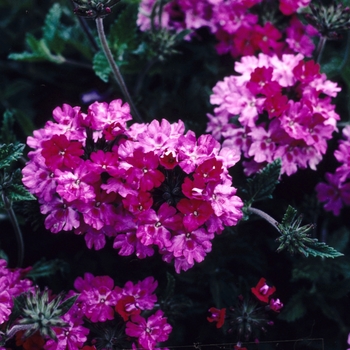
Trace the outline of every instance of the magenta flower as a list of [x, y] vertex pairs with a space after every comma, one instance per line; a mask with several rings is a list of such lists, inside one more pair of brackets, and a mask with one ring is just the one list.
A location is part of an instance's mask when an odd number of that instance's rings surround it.
[[350, 205], [350, 182], [343, 183], [338, 175], [334, 174], [326, 173], [325, 177], [328, 183], [319, 183], [316, 187], [317, 195], [319, 202], [325, 202], [324, 209], [328, 211], [332, 211], [334, 215], [338, 216], [340, 213], [340, 211], [344, 204]]
[[89, 318], [93, 322], [103, 322], [114, 319], [114, 308], [117, 302], [117, 294], [114, 288], [114, 281], [108, 276], [99, 276], [95, 277], [90, 274], [85, 274], [84, 279], [78, 278], [74, 284], [75, 288], [81, 293], [77, 301], [85, 303], [85, 316]]
[[52, 233], [57, 233], [61, 231], [70, 231], [80, 226], [80, 216], [78, 212], [68, 203], [60, 198], [54, 197], [52, 201], [43, 203], [40, 209], [42, 214], [49, 214], [45, 220], [45, 225], [46, 229], [50, 229]]
[[167, 340], [172, 329], [172, 327], [167, 323], [167, 319], [163, 317], [163, 312], [159, 309], [155, 314], [150, 316], [147, 320], [139, 315], [135, 315], [131, 316], [131, 320], [126, 323], [126, 329], [125, 331], [127, 335], [138, 338], [138, 343], [145, 349], [151, 350], [155, 349], [157, 343]]
[[69, 323], [69, 327], [60, 328], [56, 328], [55, 330], [57, 341], [50, 339], [46, 342], [43, 349], [48, 350], [60, 350], [62, 349], [77, 350], [81, 349], [87, 339], [87, 334], [88, 336], [90, 330], [80, 325], [75, 325], [73, 322], [66, 319], [67, 317], [62, 318]]
[[279, 299], [274, 300], [276, 299], [271, 298], [270, 301], [269, 305], [271, 310], [275, 311], [276, 312], [280, 312], [280, 311], [283, 307], [283, 305]]
[[173, 237], [172, 244], [173, 245], [168, 248], [170, 252], [173, 252], [174, 257], [179, 258], [184, 258], [189, 265], [193, 266], [194, 261], [199, 262], [203, 261], [205, 256], [211, 249], [212, 245], [210, 241], [215, 235], [207, 232], [204, 228], [200, 228], [189, 233], [180, 233]]
[[115, 290], [118, 294], [118, 299], [116, 307], [116, 310], [123, 318], [126, 322], [132, 315], [140, 314], [141, 310], [151, 310], [156, 302], [157, 298], [155, 294], [153, 294], [158, 284], [153, 277], [147, 277], [146, 279], [135, 284], [134, 285], [131, 281], [127, 282], [123, 288], [117, 287], [116, 286]]

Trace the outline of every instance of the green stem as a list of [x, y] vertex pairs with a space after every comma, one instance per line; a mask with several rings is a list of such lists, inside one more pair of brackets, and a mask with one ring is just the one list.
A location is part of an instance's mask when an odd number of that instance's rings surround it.
[[[85, 18], [80, 17], [82, 16], [77, 16], [80, 24], [87, 37], [91, 44], [95, 52], [99, 51], [99, 48], [97, 43], [89, 27], [86, 22]], [[72, 0], [71, 3], [74, 9], [76, 8], [76, 6]]]
[[17, 267], [21, 267], [23, 262], [24, 252], [24, 247], [23, 236], [16, 216], [11, 203], [10, 201], [2, 191], [2, 199], [9, 218], [14, 230], [17, 242], [18, 248], [18, 256]]
[[319, 40], [315, 55], [315, 57], [316, 63], [320, 63], [321, 59], [324, 49], [327, 39], [326, 37], [322, 36], [321, 36], [320, 40]]
[[111, 51], [108, 44], [104, 30], [103, 22], [103, 18], [97, 17], [96, 20], [96, 24], [99, 38], [101, 43], [102, 49], [106, 57], [114, 75], [114, 76], [118, 83], [126, 100], [129, 104], [134, 117], [137, 121], [142, 122], [142, 119], [137, 110], [132, 100], [120, 71], [114, 59]]
[[269, 223], [280, 233], [280, 231], [277, 224], [279, 223], [272, 217], [263, 211], [259, 209], [251, 207], [250, 207], [247, 209], [249, 213], [255, 214], [259, 216], [265, 220]]

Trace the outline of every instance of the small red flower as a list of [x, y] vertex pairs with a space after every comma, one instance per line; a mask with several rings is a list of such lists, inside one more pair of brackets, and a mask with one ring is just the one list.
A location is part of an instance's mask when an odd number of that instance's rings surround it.
[[126, 295], [118, 301], [115, 307], [116, 312], [122, 317], [124, 321], [128, 321], [131, 315], [138, 315], [141, 313], [141, 309], [136, 308], [136, 302], [135, 297], [130, 295]]
[[211, 307], [209, 310], [209, 311], [212, 315], [206, 318], [210, 322], [217, 322], [216, 327], [217, 328], [221, 328], [223, 325], [225, 321], [226, 308], [218, 309], [214, 308], [216, 307]]
[[266, 284], [266, 280], [265, 278], [261, 278], [256, 286], [257, 287], [251, 288], [252, 293], [261, 301], [265, 303], [269, 303], [269, 298], [276, 290], [277, 289], [273, 286], [274, 287], [270, 287]]

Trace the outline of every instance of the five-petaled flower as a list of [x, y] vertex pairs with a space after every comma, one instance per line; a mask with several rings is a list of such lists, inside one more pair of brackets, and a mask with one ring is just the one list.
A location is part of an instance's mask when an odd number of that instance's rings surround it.
[[266, 280], [265, 278], [261, 278], [258, 283], [255, 287], [251, 288], [252, 293], [261, 301], [265, 303], [269, 303], [269, 298], [276, 290], [275, 286], [271, 287], [266, 284]]
[[218, 309], [214, 307], [210, 307], [209, 311], [211, 314], [211, 316], [208, 316], [207, 319], [210, 322], [216, 322], [216, 328], [221, 328], [224, 324], [225, 320], [226, 308]]

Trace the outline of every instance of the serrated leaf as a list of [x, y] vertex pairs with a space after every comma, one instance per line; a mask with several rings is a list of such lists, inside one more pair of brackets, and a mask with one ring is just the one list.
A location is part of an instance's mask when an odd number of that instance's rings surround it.
[[109, 35], [109, 41], [112, 52], [114, 52], [117, 59], [122, 59], [123, 54], [127, 50], [134, 50], [136, 47], [136, 33], [137, 27], [136, 22], [137, 12], [137, 8], [133, 6], [128, 6], [118, 17], [116, 21], [111, 25]]
[[44, 25], [42, 30], [43, 34], [43, 38], [49, 42], [53, 40], [57, 34], [57, 30], [59, 26], [62, 13], [62, 9], [60, 5], [61, 4], [55, 3], [50, 9], [45, 18], [45, 20]]
[[15, 137], [13, 132], [14, 128], [13, 129], [14, 123], [14, 111], [12, 110], [6, 110], [3, 116], [2, 127], [1, 125], [0, 136], [0, 141], [3, 143], [7, 144], [15, 142]]
[[292, 207], [293, 206], [288, 206], [288, 207], [285, 214], [284, 215], [281, 224], [282, 226], [289, 227], [292, 225], [295, 220], [295, 218], [297, 214], [297, 210]]
[[283, 308], [281, 313], [279, 314], [278, 319], [284, 320], [288, 322], [293, 322], [298, 319], [302, 318], [305, 314], [306, 313], [306, 309], [305, 304], [303, 300], [305, 294], [305, 290], [301, 290], [296, 294], [295, 294]]
[[0, 169], [3, 168], [10, 166], [12, 162], [13, 162], [17, 160], [22, 156], [25, 145], [20, 143], [15, 143], [17, 144], [10, 143], [12, 144], [6, 144], [0, 145]]
[[20, 61], [32, 61], [30, 62], [48, 61], [59, 64], [65, 62], [64, 56], [56, 55], [52, 54], [48, 46], [46, 41], [43, 39], [37, 40], [34, 36], [27, 32], [26, 38], [26, 42], [32, 51], [32, 52], [26, 51], [22, 53], [13, 53], [8, 56], [9, 59]]
[[62, 7], [56, 2], [51, 8], [47, 14], [45, 20], [42, 32], [43, 32], [43, 38], [47, 44], [50, 49], [51, 50], [56, 53], [61, 53], [65, 47], [65, 43], [61, 35], [60, 31], [62, 30], [60, 21], [62, 13]]
[[246, 192], [248, 193], [249, 197], [248, 201], [250, 204], [254, 202], [272, 198], [272, 194], [276, 186], [279, 182], [278, 180], [280, 175], [281, 169], [281, 161], [282, 160], [278, 159], [273, 162], [269, 164], [263, 169], [258, 172], [254, 177], [247, 180], [247, 188]]
[[46, 261], [43, 257], [43, 259], [34, 264], [32, 268], [26, 276], [27, 277], [33, 280], [44, 277], [48, 277], [53, 275], [57, 273], [59, 271], [62, 273], [66, 273], [69, 269], [69, 264], [61, 259], [57, 259]]
[[26, 189], [23, 185], [13, 184], [7, 188], [6, 189], [6, 194], [7, 198], [13, 202], [25, 201], [32, 200], [36, 200], [36, 198], [30, 193]]
[[303, 242], [305, 246], [304, 248], [303, 246], [304, 254], [307, 258], [310, 255], [315, 257], [332, 258], [339, 257], [344, 255], [336, 250], [332, 247], [328, 246], [325, 242], [320, 242], [316, 239], [312, 239], [314, 240], [310, 242]]
[[74, 304], [76, 300], [79, 296], [78, 294], [71, 297], [70, 297], [61, 303], [57, 308], [58, 313], [54, 313], [56, 314], [54, 315], [61, 316], [68, 312], [70, 309]]
[[107, 60], [103, 52], [99, 50], [95, 55], [93, 59], [93, 68], [95, 72], [96, 75], [102, 80], [107, 83], [109, 79], [109, 76], [111, 72], [111, 69]]

